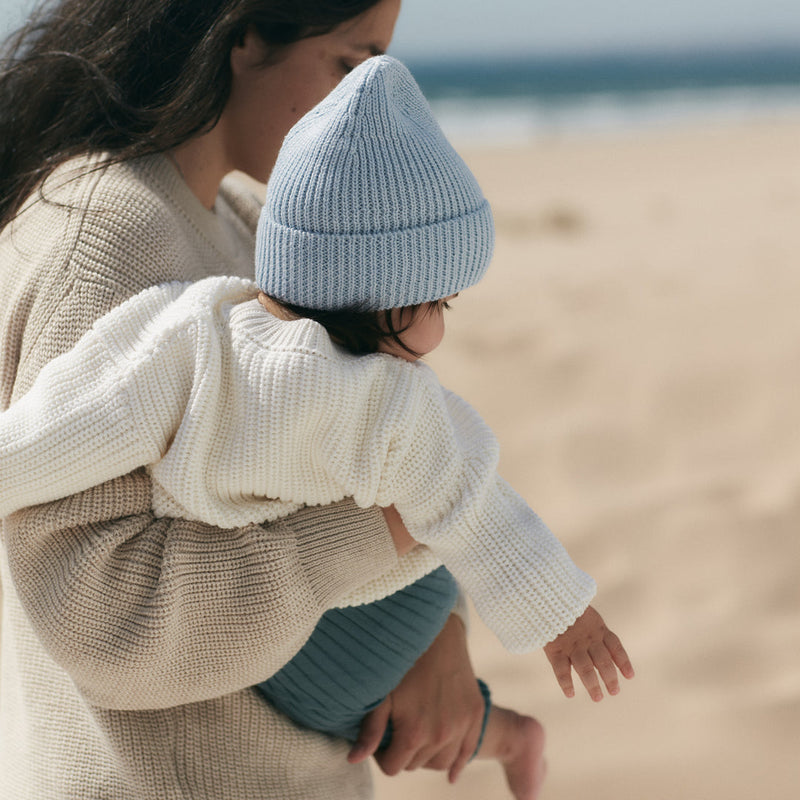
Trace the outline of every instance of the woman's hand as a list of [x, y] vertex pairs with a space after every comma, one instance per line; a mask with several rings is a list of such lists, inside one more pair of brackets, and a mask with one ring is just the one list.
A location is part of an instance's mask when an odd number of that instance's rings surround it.
[[395, 775], [402, 771], [424, 767], [448, 772], [450, 781], [454, 782], [475, 751], [480, 735], [484, 713], [484, 703], [467, 651], [464, 624], [460, 617], [452, 613], [439, 636], [385, 701], [368, 715], [363, 722], [359, 739], [347, 758], [352, 763], [358, 763], [375, 754], [389, 719], [393, 725], [393, 735], [390, 747], [374, 756], [384, 774]]

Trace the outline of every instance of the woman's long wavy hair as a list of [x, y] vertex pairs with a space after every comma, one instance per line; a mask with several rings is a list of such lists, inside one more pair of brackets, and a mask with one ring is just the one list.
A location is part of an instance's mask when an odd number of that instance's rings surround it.
[[167, 150], [215, 126], [228, 100], [231, 84], [230, 52], [252, 27], [278, 57], [281, 47], [306, 37], [323, 34], [377, 4], [378, 0], [97, 0], [62, 0], [42, 5], [5, 44], [0, 67], [0, 229], [13, 218], [28, 195], [57, 165], [80, 153], [107, 151], [116, 162]]

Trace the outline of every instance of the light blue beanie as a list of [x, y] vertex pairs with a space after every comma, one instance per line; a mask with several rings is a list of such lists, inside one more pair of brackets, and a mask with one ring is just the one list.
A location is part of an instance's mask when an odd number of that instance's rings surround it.
[[265, 293], [288, 303], [318, 310], [353, 308], [372, 310], [395, 308], [441, 299], [474, 285], [485, 273], [493, 251], [494, 227], [490, 209], [473, 175], [445, 138], [419, 88], [406, 67], [389, 56], [368, 59], [345, 78], [334, 91], [294, 126], [286, 137], [270, 179], [258, 229], [256, 247], [256, 282]]

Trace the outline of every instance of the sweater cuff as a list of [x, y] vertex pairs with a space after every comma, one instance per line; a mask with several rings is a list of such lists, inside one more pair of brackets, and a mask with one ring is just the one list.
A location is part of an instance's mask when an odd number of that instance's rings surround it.
[[350, 498], [330, 505], [303, 508], [291, 516], [291, 528], [297, 539], [298, 553], [312, 589], [323, 608], [336, 607], [345, 596], [364, 584], [395, 568], [399, 562], [393, 541], [381, 509], [377, 507], [360, 508]]
[[503, 529], [507, 537], [490, 542], [471, 537], [461, 539], [451, 551], [441, 556], [472, 601], [479, 616], [498, 637], [507, 650], [513, 653], [525, 653], [542, 647], [569, 628], [586, 608], [596, 593], [596, 583], [574, 564], [563, 547], [538, 518], [531, 514], [535, 522], [524, 528], [514, 526], [511, 520]]
[[569, 628], [586, 608], [596, 592], [595, 581], [575, 565], [564, 548], [542, 521], [505, 481], [496, 476], [486, 484], [478, 482], [472, 493], [454, 513], [438, 521], [436, 525], [408, 525], [416, 538], [429, 545], [453, 574], [462, 590], [471, 600], [477, 613], [511, 653], [525, 653], [542, 647]]

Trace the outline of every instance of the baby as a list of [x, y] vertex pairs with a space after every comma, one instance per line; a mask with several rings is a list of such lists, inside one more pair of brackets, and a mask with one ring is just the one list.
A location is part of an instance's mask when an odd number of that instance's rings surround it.
[[[544, 647], [564, 692], [571, 695], [573, 666], [595, 700], [602, 696], [597, 673], [612, 693], [618, 691], [617, 668], [628, 678], [634, 674], [622, 645], [588, 604], [596, 589], [534, 512], [497, 473], [498, 447], [492, 432], [462, 399], [442, 388], [433, 372], [418, 359], [438, 346], [444, 334], [444, 311], [457, 294], [478, 282], [488, 266], [493, 244], [492, 214], [474, 178], [442, 134], [413, 78], [398, 61], [382, 55], [360, 66], [288, 133], [271, 178], [257, 236], [255, 283], [230, 277], [152, 287], [106, 315], [71, 351], [47, 365], [27, 395], [0, 416], [0, 517], [26, 506], [67, 496], [146, 465], [153, 479], [153, 511], [160, 516], [194, 518], [223, 528], [277, 519], [307, 504], [327, 504], [351, 495], [359, 505], [393, 507], [419, 546], [400, 559], [397, 569], [347, 599], [353, 609], [391, 602], [389, 617], [413, 632], [417, 612], [396, 599], [403, 592], [433, 612], [408, 655], [395, 659], [404, 674], [452, 610], [456, 580], [484, 620], [512, 653]], [[541, 734], [532, 720], [488, 704], [479, 755], [502, 759], [513, 795], [530, 800], [538, 795]], [[344, 710], [345, 722], [326, 725], [327, 706], [305, 714], [310, 681], [294, 660], [260, 687], [270, 701], [301, 723], [352, 739], [351, 728], [397, 683], [375, 684], [372, 667], [349, 677], [372, 692]], [[310, 683], [339, 685], [332, 662]], [[313, 637], [295, 659], [325, 650]]]

